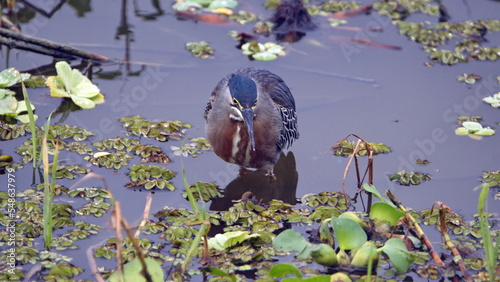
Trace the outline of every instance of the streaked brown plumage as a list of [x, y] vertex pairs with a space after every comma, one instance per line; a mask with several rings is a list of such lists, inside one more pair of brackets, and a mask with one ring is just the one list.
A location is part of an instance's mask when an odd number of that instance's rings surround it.
[[273, 175], [272, 171], [281, 151], [291, 145], [295, 139], [298, 139], [297, 122], [294, 99], [288, 87], [280, 77], [267, 70], [254, 68], [241, 68], [223, 78], [214, 89], [207, 105], [205, 112], [207, 138], [216, 154], [225, 161], [236, 164], [243, 168], [251, 168], [267, 170], [269, 175]]

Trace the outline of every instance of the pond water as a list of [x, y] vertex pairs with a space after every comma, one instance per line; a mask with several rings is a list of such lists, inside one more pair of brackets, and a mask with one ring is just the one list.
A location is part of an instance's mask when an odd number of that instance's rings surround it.
[[[441, 201], [468, 219], [475, 213], [479, 192], [472, 189], [477, 186], [484, 171], [498, 171], [500, 163], [499, 135], [476, 140], [454, 134], [458, 115], [483, 116], [483, 124], [498, 130], [499, 112], [480, 99], [500, 91], [496, 76], [500, 75], [498, 62], [472, 62], [450, 66], [434, 64], [431, 68], [423, 64], [430, 61], [420, 45], [399, 34], [389, 20], [374, 13], [347, 19], [349, 27], [381, 27], [383, 32], [349, 31], [330, 28], [324, 17], [313, 17], [320, 28], [308, 33], [300, 42], [285, 45], [287, 55], [270, 62], [251, 61], [236, 48], [237, 43], [227, 34], [232, 30], [250, 33], [253, 25], [225, 24], [212, 24], [177, 19], [168, 2], [162, 1], [158, 10], [150, 1], [120, 1], [101, 0], [89, 2], [88, 11], [78, 11], [66, 3], [49, 19], [39, 14], [29, 22], [20, 26], [28, 34], [77, 47], [111, 58], [128, 60], [130, 64], [105, 64], [94, 69], [94, 81], [106, 97], [106, 103], [91, 109], [71, 113], [63, 123], [96, 132], [95, 141], [125, 135], [118, 120], [123, 116], [140, 115], [149, 121], [181, 120], [194, 126], [186, 132], [188, 138], [205, 136], [203, 113], [211, 91], [223, 76], [242, 66], [254, 66], [268, 69], [282, 77], [291, 89], [296, 101], [300, 138], [290, 149], [295, 156], [298, 181], [296, 196], [325, 191], [341, 191], [342, 178], [348, 159], [332, 156], [328, 149], [349, 134], [354, 133], [370, 142], [380, 142], [390, 146], [392, 153], [376, 156], [374, 162], [374, 184], [381, 191], [389, 189], [407, 206], [416, 210], [429, 209], [435, 201]], [[200, 181], [215, 182], [223, 188], [237, 176], [237, 167], [227, 164], [210, 151], [195, 158], [183, 159], [189, 183]], [[147, 194], [142, 191], [124, 188], [126, 171], [113, 171], [91, 167], [96, 172], [106, 177], [116, 198], [125, 206], [124, 215], [130, 223], [139, 223]], [[499, 1], [452, 1], [442, 1], [454, 21], [498, 18]], [[22, 51], [1, 49], [0, 68], [15, 67], [21, 71], [32, 70], [51, 63], [52, 58]], [[181, 197], [182, 181], [180, 174], [171, 182], [179, 189], [175, 192], [159, 191], [154, 193], [151, 211], [158, 211], [164, 206], [189, 208], [188, 202]], [[49, 96], [49, 89], [29, 89], [30, 98], [37, 108], [38, 124], [42, 125], [50, 112], [56, 108], [60, 100]], [[388, 176], [403, 169], [428, 173], [433, 179], [418, 186], [405, 187], [388, 180]], [[209, 41], [215, 50], [215, 58], [204, 60], [193, 57], [184, 48], [186, 41]], [[169, 146], [180, 146], [180, 141], [158, 142], [143, 140], [162, 148], [173, 160], [168, 168], [180, 173], [181, 163]], [[265, 19], [273, 13], [263, 8], [261, 1], [240, 1], [240, 7], [253, 12]], [[400, 51], [350, 43], [350, 38], [365, 38], [381, 43], [400, 46]], [[457, 81], [457, 76], [463, 73], [476, 73], [484, 78], [470, 87]], [[25, 137], [14, 141], [2, 143], [3, 154], [11, 153]], [[62, 153], [59, 159], [68, 164], [89, 165], [84, 161]], [[352, 196], [356, 188], [355, 177], [352, 169], [348, 176], [347, 193]], [[498, 46], [500, 39], [498, 32], [487, 36], [490, 46]], [[500, 206], [494, 200], [491, 192], [490, 211], [500, 213]], [[431, 163], [424, 166], [415, 164], [416, 159], [426, 159]], [[86, 185], [102, 185], [97, 180], [91, 180]], [[107, 238], [101, 234], [94, 242]], [[20, 162], [21, 157], [14, 155], [15, 162]], [[273, 38], [260, 38], [263, 43]], [[367, 160], [360, 158], [363, 167]]]

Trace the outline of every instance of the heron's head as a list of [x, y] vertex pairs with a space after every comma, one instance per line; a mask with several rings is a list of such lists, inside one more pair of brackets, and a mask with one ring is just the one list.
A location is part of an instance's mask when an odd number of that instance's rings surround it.
[[255, 150], [254, 131], [253, 125], [254, 115], [254, 109], [256, 105], [257, 101], [257, 87], [254, 81], [250, 78], [245, 76], [241, 76], [233, 74], [230, 78], [228, 82], [228, 86], [231, 96], [230, 106], [235, 109], [230, 112], [235, 113], [230, 116], [234, 119], [244, 122], [246, 126], [250, 139], [252, 150]]

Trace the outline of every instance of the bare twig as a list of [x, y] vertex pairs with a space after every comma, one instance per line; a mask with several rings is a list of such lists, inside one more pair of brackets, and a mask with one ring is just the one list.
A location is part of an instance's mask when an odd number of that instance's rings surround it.
[[137, 229], [134, 235], [136, 237], [138, 237], [140, 234], [140, 228], [144, 226], [148, 221], [148, 219], [152, 202], [152, 194], [150, 190], [147, 195], [146, 202], [143, 214], [143, 219]]
[[87, 259], [89, 263], [90, 268], [94, 277], [95, 277], [98, 282], [103, 282], [105, 281], [100, 274], [97, 267], [97, 264], [94, 257], [93, 252], [96, 247], [101, 245], [103, 243], [98, 243], [98, 244], [91, 246], [86, 250]]
[[55, 57], [59, 57], [66, 58], [70, 57], [72, 58], [77, 57], [90, 60], [99, 61], [110, 61], [109, 58], [87, 51], [51, 41], [12, 31], [4, 28], [0, 28], [0, 37], [2, 40], [0, 43], [12, 48], [18, 48], [24, 50], [30, 51]]

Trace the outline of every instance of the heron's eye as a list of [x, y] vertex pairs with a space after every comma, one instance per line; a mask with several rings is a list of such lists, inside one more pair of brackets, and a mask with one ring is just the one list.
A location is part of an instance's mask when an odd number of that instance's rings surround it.
[[241, 107], [238, 100], [235, 98], [233, 98], [232, 102], [234, 103], [232, 105], [237, 107], [241, 108]]

